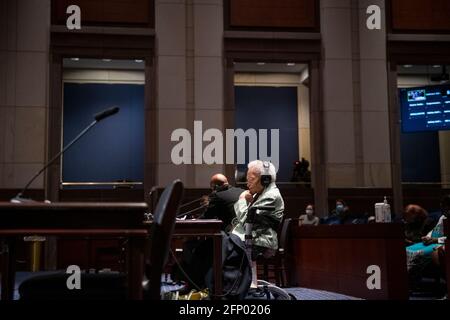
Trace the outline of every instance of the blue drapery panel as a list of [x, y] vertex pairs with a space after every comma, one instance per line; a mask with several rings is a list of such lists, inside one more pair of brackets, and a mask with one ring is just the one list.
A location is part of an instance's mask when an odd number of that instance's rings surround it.
[[138, 181], [143, 181], [144, 167], [144, 86], [132, 84], [89, 84], [66, 83], [64, 87], [63, 144], [67, 144], [86, 126], [94, 119], [94, 114], [112, 106], [120, 107], [119, 113], [100, 122], [70, 149], [64, 154], [62, 172], [63, 182], [108, 182], [121, 180]]
[[[291, 180], [295, 161], [299, 159], [298, 130], [297, 87], [279, 87], [257, 86], [235, 86], [235, 129], [239, 128], [246, 130], [250, 128], [259, 129], [280, 129], [279, 154], [280, 167], [277, 176], [277, 180], [287, 182]], [[239, 171], [244, 171], [247, 166], [238, 166]], [[247, 147], [246, 158], [248, 163], [248, 149]], [[270, 134], [267, 140], [270, 143]], [[269, 155], [271, 150], [269, 146]]]

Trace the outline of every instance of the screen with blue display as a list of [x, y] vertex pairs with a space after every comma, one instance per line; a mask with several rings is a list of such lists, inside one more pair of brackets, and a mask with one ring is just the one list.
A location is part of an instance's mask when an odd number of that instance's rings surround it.
[[432, 86], [410, 88], [403, 88], [399, 90], [402, 118], [402, 131], [405, 132], [434, 131], [445, 130], [450, 130], [450, 85], [438, 85]]

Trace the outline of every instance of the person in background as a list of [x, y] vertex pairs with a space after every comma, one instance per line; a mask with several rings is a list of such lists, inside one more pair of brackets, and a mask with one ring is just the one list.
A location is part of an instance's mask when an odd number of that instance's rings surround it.
[[371, 214], [367, 214], [367, 223], [369, 224], [376, 223], [376, 221], [375, 214], [373, 213], [369, 213]]
[[424, 230], [428, 215], [427, 211], [421, 207], [414, 204], [409, 204], [405, 209], [403, 214], [403, 218], [405, 230], [405, 242], [408, 246], [422, 241], [422, 237], [426, 235]]
[[[439, 268], [442, 276], [446, 281], [449, 281], [446, 276], [446, 246], [442, 245], [435, 249], [432, 254], [432, 260], [435, 265]], [[442, 214], [440, 219], [438, 223], [446, 219], [450, 216], [450, 195], [447, 195], [442, 199], [441, 204], [441, 210]], [[446, 239], [445, 237], [442, 239], [438, 239], [438, 243], [443, 243]]]
[[345, 217], [346, 213], [349, 212], [349, 208], [344, 201], [345, 200], [339, 199], [337, 199], [335, 208], [332, 212], [331, 216], [340, 217], [340, 218]]
[[309, 161], [308, 161], [304, 158], [301, 159], [294, 162], [294, 166], [293, 173], [291, 178], [291, 182], [299, 182], [310, 183], [311, 181], [311, 172], [309, 169]]
[[416, 243], [407, 247], [406, 248], [408, 273], [410, 278], [410, 282], [412, 285], [416, 284], [421, 277], [423, 270], [434, 261], [439, 261], [439, 257], [435, 256], [440, 254], [435, 252], [440, 248], [443, 247], [446, 237], [443, 230], [444, 220], [447, 219], [450, 214], [450, 195], [446, 195], [441, 202], [441, 210], [442, 214], [436, 226], [425, 236], [421, 238], [421, 242]]
[[350, 214], [349, 209], [349, 208], [346, 204], [343, 199], [337, 199], [335, 203], [335, 209], [333, 209], [329, 216], [324, 219], [324, 224], [332, 225], [337, 224], [342, 224], [347, 223], [348, 218]]
[[307, 225], [313, 226], [317, 226], [319, 223], [319, 219], [316, 215], [315, 217], [314, 207], [311, 203], [306, 206], [305, 213], [306, 214], [300, 215], [299, 220], [299, 226], [309, 226]]
[[231, 230], [231, 222], [236, 216], [234, 205], [239, 199], [240, 194], [245, 191], [243, 189], [234, 187], [229, 185], [227, 177], [222, 174], [216, 174], [211, 177], [210, 184], [212, 192], [207, 196], [203, 198], [202, 204], [207, 207], [205, 212], [201, 215], [200, 219], [218, 219], [222, 221], [222, 230], [227, 232]]

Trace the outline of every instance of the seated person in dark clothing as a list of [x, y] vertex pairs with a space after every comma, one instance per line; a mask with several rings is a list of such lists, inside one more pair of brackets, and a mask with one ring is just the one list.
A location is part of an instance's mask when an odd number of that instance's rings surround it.
[[304, 158], [302, 158], [300, 162], [300, 160], [295, 161], [294, 164], [293, 174], [291, 180], [291, 182], [299, 182], [310, 183], [311, 181], [311, 171], [307, 168], [309, 168], [309, 161], [308, 161]]
[[341, 199], [336, 199], [336, 207], [332, 211], [330, 215], [322, 220], [323, 224], [331, 225], [348, 224], [364, 224], [368, 222], [368, 217], [361, 213], [352, 212], [345, 202]]
[[216, 174], [211, 177], [210, 187], [214, 191], [205, 198], [203, 203], [208, 207], [200, 219], [218, 219], [222, 221], [222, 230], [229, 232], [231, 228], [231, 222], [236, 216], [234, 208], [234, 205], [239, 199], [240, 194], [244, 191], [243, 189], [234, 187], [229, 184], [227, 178], [222, 174]]
[[337, 224], [342, 224], [346, 221], [350, 214], [349, 209], [349, 208], [346, 204], [342, 199], [337, 199], [335, 203], [336, 205], [335, 209], [333, 209], [329, 216], [324, 219], [324, 224], [328, 224], [332, 225]]

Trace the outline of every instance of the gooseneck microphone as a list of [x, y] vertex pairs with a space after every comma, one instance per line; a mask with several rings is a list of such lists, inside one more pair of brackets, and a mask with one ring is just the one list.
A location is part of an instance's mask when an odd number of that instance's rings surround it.
[[120, 108], [118, 107], [113, 107], [108, 109], [107, 109], [95, 115], [94, 118], [97, 122], [99, 122], [104, 119], [108, 117], [117, 113], [119, 113], [118, 112]]
[[58, 153], [49, 161], [45, 165], [45, 166], [36, 173], [19, 193], [15, 197], [10, 200], [10, 202], [16, 203], [20, 203], [32, 201], [34, 200], [23, 198], [25, 192], [34, 181], [43, 172], [54, 162], [59, 158], [74, 144], [83, 136], [93, 127], [99, 122], [104, 119], [117, 113], [121, 109], [118, 107], [112, 107], [101, 112], [95, 115], [94, 118], [95, 120], [91, 123], [82, 131], [69, 143]]

